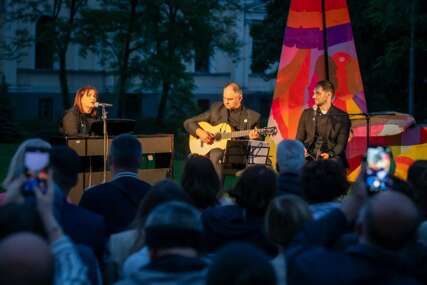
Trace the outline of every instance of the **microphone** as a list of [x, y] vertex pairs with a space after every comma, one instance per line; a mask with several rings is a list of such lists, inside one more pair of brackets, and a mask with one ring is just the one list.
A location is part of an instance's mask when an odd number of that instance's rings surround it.
[[107, 103], [103, 103], [97, 102], [95, 103], [95, 107], [112, 107], [112, 104]]
[[312, 108], [313, 110], [313, 116], [312, 120], [315, 121], [316, 119], [317, 111], [318, 107], [315, 103], [315, 106], [314, 104]]

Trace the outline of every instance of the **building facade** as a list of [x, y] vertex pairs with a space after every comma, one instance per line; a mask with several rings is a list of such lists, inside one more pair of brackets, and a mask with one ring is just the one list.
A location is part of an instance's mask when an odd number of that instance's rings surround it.
[[[187, 70], [193, 76], [195, 85], [194, 98], [202, 109], [207, 107], [213, 102], [221, 99], [223, 85], [230, 81], [235, 81], [243, 87], [246, 105], [260, 111], [264, 116], [268, 116], [274, 85], [274, 80], [266, 81], [259, 76], [251, 72], [252, 44], [250, 29], [252, 24], [263, 19], [266, 13], [263, 1], [245, 0], [239, 13], [236, 18], [236, 29], [239, 40], [242, 44], [236, 60], [220, 51], [216, 52], [202, 64], [195, 62], [187, 64]], [[3, 56], [0, 60], [0, 72], [3, 86], [7, 86], [7, 95], [10, 100], [16, 120], [36, 120], [59, 121], [63, 114], [63, 104], [60, 91], [59, 70], [57, 59], [53, 58], [47, 53], [42, 44], [34, 44], [23, 50], [23, 56], [16, 58], [10, 58]], [[105, 71], [98, 56], [89, 52], [86, 57], [79, 56], [79, 45], [71, 45], [68, 50], [67, 57], [68, 83], [70, 92], [69, 97], [71, 102], [76, 90], [85, 85], [95, 86], [100, 92], [101, 101], [110, 102], [115, 80], [110, 73]], [[160, 96], [156, 91], [133, 92], [129, 90], [124, 115], [133, 118], [155, 117]], [[4, 40], [12, 38], [16, 27], [15, 23], [9, 23], [1, 26], [0, 34]], [[44, 19], [40, 18], [36, 24], [28, 29], [36, 38]], [[6, 15], [6, 0], [0, 1], [2, 20]]]

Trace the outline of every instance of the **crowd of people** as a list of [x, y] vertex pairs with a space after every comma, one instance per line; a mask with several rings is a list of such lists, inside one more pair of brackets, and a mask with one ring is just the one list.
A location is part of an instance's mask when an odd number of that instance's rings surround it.
[[[20, 145], [12, 159], [3, 187], [6, 191], [0, 207], [0, 284], [238, 284], [427, 284], [427, 226], [425, 222], [427, 211], [427, 161], [417, 161], [410, 167], [407, 181], [396, 180], [387, 190], [372, 195], [367, 191], [363, 174], [366, 167], [362, 161], [361, 174], [353, 184], [348, 182], [342, 164], [333, 160], [305, 161], [304, 145], [298, 140], [284, 140], [277, 147], [277, 171], [263, 165], [250, 166], [242, 172], [234, 188], [225, 190], [211, 159], [193, 154], [188, 157], [179, 183], [166, 179], [152, 185], [140, 180], [137, 174], [143, 148], [133, 135], [123, 134], [113, 139], [109, 153], [109, 160], [112, 181], [86, 189], [78, 205], [71, 204], [66, 196], [76, 184], [80, 167], [79, 156], [67, 146], [52, 146], [41, 139], [30, 139]], [[22, 190], [28, 179], [26, 152], [30, 149], [49, 153], [46, 182], [33, 185], [31, 194]]]

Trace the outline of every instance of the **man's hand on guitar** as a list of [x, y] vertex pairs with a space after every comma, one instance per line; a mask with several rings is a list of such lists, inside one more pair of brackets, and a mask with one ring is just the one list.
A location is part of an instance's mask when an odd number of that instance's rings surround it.
[[328, 153], [321, 153], [320, 156], [321, 156], [323, 160], [328, 160], [330, 156], [329, 155]]
[[254, 129], [250, 131], [248, 135], [249, 137], [249, 139], [254, 140], [259, 138], [259, 134], [257, 130], [258, 129]]
[[196, 131], [196, 135], [204, 142], [208, 144], [212, 144], [214, 141], [214, 135], [200, 128], [199, 127]]

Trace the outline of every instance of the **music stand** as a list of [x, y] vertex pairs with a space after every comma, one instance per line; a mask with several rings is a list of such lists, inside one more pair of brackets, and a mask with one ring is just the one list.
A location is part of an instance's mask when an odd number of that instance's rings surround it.
[[235, 175], [240, 171], [251, 165], [264, 165], [271, 166], [271, 162], [268, 158], [269, 154], [269, 143], [263, 141], [249, 140], [228, 140], [224, 154], [222, 165], [224, 175]]
[[[135, 131], [136, 121], [131, 119], [107, 119], [107, 134], [113, 136], [125, 133], [130, 133]], [[89, 134], [96, 135], [102, 136], [103, 134], [103, 120], [99, 120], [94, 122], [91, 126]]]

